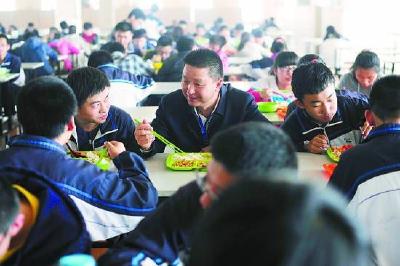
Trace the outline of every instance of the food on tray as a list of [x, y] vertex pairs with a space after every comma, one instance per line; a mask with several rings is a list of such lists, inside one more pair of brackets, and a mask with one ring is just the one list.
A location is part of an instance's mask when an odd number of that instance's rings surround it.
[[206, 168], [211, 159], [212, 158], [210, 153], [171, 153], [167, 158], [166, 164], [168, 168], [175, 170], [189, 170]]
[[337, 165], [336, 163], [325, 163], [327, 164], [323, 164], [323, 168], [325, 172], [326, 176], [325, 174], [327, 180], [329, 180], [333, 173]]
[[102, 170], [107, 170], [110, 168], [111, 164], [111, 160], [109, 157], [106, 149], [101, 149], [103, 150], [89, 151], [75, 151], [72, 153], [70, 153], [72, 157], [78, 159], [82, 159], [97, 166]]
[[332, 146], [328, 148], [327, 153], [328, 157], [334, 161], [337, 162], [341, 159], [340, 158], [341, 154], [347, 150], [353, 147], [353, 145], [349, 144], [345, 145], [339, 146]]

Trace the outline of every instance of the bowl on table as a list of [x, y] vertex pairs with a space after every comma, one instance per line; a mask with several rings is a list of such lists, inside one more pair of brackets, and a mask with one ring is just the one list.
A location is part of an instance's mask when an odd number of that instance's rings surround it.
[[258, 110], [263, 113], [271, 113], [276, 112], [276, 111], [278, 107], [278, 103], [274, 102], [259, 102], [257, 103], [258, 107]]

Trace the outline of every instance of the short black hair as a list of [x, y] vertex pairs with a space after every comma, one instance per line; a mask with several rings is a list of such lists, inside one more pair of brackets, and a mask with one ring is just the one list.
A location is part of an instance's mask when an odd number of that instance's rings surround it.
[[209, 44], [216, 44], [218, 45], [222, 48], [226, 43], [227, 42], [225, 37], [220, 35], [212, 35], [209, 40]]
[[159, 47], [172, 46], [173, 42], [173, 40], [170, 36], [166, 35], [162, 35], [157, 41], [157, 46]]
[[101, 51], [95, 51], [90, 54], [88, 61], [88, 66], [91, 67], [96, 68], [99, 66], [111, 63], [113, 63], [113, 61], [112, 57], [110, 53], [104, 50], [99, 50]]
[[17, 215], [19, 211], [20, 207], [20, 202], [16, 190], [12, 188], [11, 184], [7, 180], [7, 176], [0, 175], [0, 235], [4, 234], [8, 231], [10, 227]]
[[176, 46], [177, 51], [180, 52], [191, 51], [193, 48], [195, 43], [193, 38], [188, 36], [181, 36], [178, 40]]
[[117, 42], [109, 42], [101, 46], [101, 50], [103, 50], [109, 52], [111, 54], [116, 51], [124, 53], [125, 51], [125, 49], [121, 43]]
[[128, 16], [128, 18], [135, 17], [135, 19], [140, 19], [145, 20], [146, 18], [146, 16], [142, 9], [137, 8], [133, 8], [135, 9], [132, 9]]
[[192, 51], [186, 55], [184, 59], [184, 63], [191, 66], [199, 68], [208, 68], [210, 77], [211, 77], [216, 80], [222, 78], [223, 78], [223, 67], [222, 62], [218, 54], [213, 51], [209, 49], [198, 49]]
[[139, 38], [143, 38], [147, 37], [147, 34], [145, 29], [136, 29], [138, 30], [134, 30], [133, 33], [133, 38], [135, 39]]
[[305, 94], [317, 94], [326, 89], [330, 85], [335, 83], [335, 79], [331, 71], [325, 64], [316, 62], [317, 63], [311, 63], [298, 66], [294, 71], [292, 77], [292, 90], [295, 96], [299, 101], [303, 100]]
[[60, 24], [59, 23], [61, 29], [67, 29], [68, 27], [68, 23], [65, 21], [61, 21]]
[[289, 137], [281, 130], [269, 124], [260, 122], [246, 122], [217, 133], [211, 140], [211, 152], [214, 159], [223, 165], [228, 172], [238, 178], [253, 176], [254, 177], [261, 177], [269, 171], [273, 171], [279, 169], [297, 170], [297, 161], [295, 149]]
[[305, 54], [305, 55], [301, 57], [298, 61], [297, 65], [299, 66], [304, 64], [315, 63], [321, 63], [325, 64], [325, 63], [321, 57], [319, 55], [315, 54]]
[[69, 29], [68, 32], [70, 34], [76, 34], [77, 30], [75, 25], [71, 25], [67, 28]]
[[129, 23], [125, 21], [120, 21], [122, 22], [117, 23], [115, 27], [115, 31], [118, 32], [116, 31], [126, 32], [128, 31], [133, 32], [132, 25]]
[[282, 67], [296, 65], [297, 65], [298, 60], [298, 56], [295, 52], [291, 51], [281, 51], [277, 56], [275, 60], [272, 68], [277, 69], [275, 68]]
[[377, 116], [382, 120], [400, 118], [400, 75], [389, 75], [379, 79], [373, 84], [370, 95], [370, 107], [373, 113]]
[[74, 70], [69, 74], [67, 78], [67, 82], [71, 87], [76, 97], [78, 103], [78, 107], [81, 107], [89, 97], [91, 97], [103, 91], [105, 88], [110, 86], [110, 83], [106, 75], [101, 71], [95, 68], [91, 67], [83, 67]]
[[380, 72], [380, 60], [377, 54], [371, 51], [367, 50], [362, 50], [357, 56], [352, 66], [351, 65], [351, 69], [353, 72], [358, 69], [356, 68], [370, 69], [374, 69], [375, 72], [378, 73]]
[[271, 45], [270, 51], [273, 53], [278, 53], [282, 51], [287, 50], [287, 46], [285, 40], [281, 38], [275, 38]]
[[5, 39], [7, 44], [10, 44], [10, 42], [6, 34], [0, 34], [0, 39]]
[[93, 24], [90, 22], [85, 22], [83, 25], [83, 29], [86, 30], [88, 30], [93, 28]]
[[17, 103], [18, 112], [17, 113], [19, 121], [23, 127], [24, 133], [41, 136], [53, 139], [57, 137], [63, 133], [65, 127], [77, 110], [77, 104], [75, 96], [71, 88], [62, 80], [56, 77], [48, 76], [44, 76], [32, 80], [24, 86], [18, 96]]
[[313, 266], [322, 265], [330, 266], [353, 265], [367, 265], [370, 245], [364, 231], [345, 210], [347, 204], [342, 196], [328, 188], [318, 188], [312, 184], [299, 183], [279, 180], [279, 173], [268, 180], [254, 179], [250, 178], [236, 183], [226, 189], [207, 211], [199, 223], [194, 234], [188, 266], [213, 266], [228, 265], [232, 266], [285, 265]]

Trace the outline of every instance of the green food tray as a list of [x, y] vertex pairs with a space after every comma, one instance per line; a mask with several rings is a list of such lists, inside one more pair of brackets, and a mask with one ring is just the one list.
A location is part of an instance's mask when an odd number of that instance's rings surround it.
[[336, 163], [339, 162], [340, 158], [340, 157], [337, 156], [333, 153], [332, 148], [333, 147], [329, 147], [326, 152], [327, 155], [329, 159]]
[[[211, 153], [172, 153], [167, 156], [166, 161], [166, 167], [169, 169], [177, 171], [187, 171], [196, 170], [205, 171], [206, 169], [207, 164], [211, 161], [212, 158]], [[179, 165], [179, 163], [181, 163], [184, 165]]]
[[[95, 165], [100, 169], [104, 171], [108, 171], [110, 169], [111, 165], [111, 160], [106, 149], [100, 149], [102, 150], [91, 151], [89, 152], [93, 152], [97, 154], [100, 158], [99, 160], [94, 163], [90, 160], [87, 158], [74, 158], [77, 159], [84, 160]], [[88, 151], [81, 151], [79, 152], [86, 153], [90, 151]]]

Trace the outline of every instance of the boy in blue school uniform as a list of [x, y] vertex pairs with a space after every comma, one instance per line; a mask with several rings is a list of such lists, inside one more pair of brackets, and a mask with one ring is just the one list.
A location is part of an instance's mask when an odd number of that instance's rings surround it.
[[325, 152], [329, 145], [336, 146], [347, 144], [356, 144], [360, 142], [362, 136], [366, 136], [371, 128], [368, 123], [364, 123], [364, 112], [368, 107], [368, 102], [362, 97], [358, 97], [358, 94], [348, 95], [337, 95], [335, 91], [334, 80], [334, 76], [328, 67], [321, 63], [316, 62], [299, 66], [293, 73], [292, 82], [292, 89], [296, 99], [297, 108], [288, 116], [282, 126], [282, 129], [290, 136], [298, 151], [304, 152], [319, 153]]
[[87, 67], [74, 70], [68, 77], [67, 82], [74, 92], [78, 102], [78, 112], [75, 117], [76, 125], [76, 129], [72, 134], [71, 138], [68, 142], [72, 149], [81, 150], [94, 150], [102, 148], [107, 141], [118, 141], [123, 143], [126, 149], [133, 152], [140, 153], [139, 147], [134, 137], [135, 126], [133, 121], [129, 114], [122, 110], [110, 104], [109, 99], [110, 84], [105, 74], [96, 68]]
[[400, 169], [399, 161], [400, 157], [400, 75], [392, 75], [378, 79], [372, 87], [370, 98], [370, 110], [366, 110], [365, 118], [374, 127], [363, 142], [342, 154], [341, 158], [328, 184], [336, 188], [343, 193], [349, 201], [348, 209], [361, 221], [365, 224], [372, 241], [377, 265], [396, 265], [400, 260], [398, 249], [400, 242], [400, 235], [398, 231], [400, 224], [400, 204], [399, 195], [400, 181], [399, 177]]
[[29, 171], [45, 177], [52, 181], [66, 194], [72, 198], [84, 217], [89, 232], [93, 241], [108, 239], [133, 229], [143, 216], [153, 211], [156, 206], [158, 198], [157, 192], [150, 180], [142, 159], [134, 153], [126, 151], [123, 143], [116, 141], [108, 141], [105, 145], [109, 155], [119, 172], [102, 171], [94, 165], [82, 160], [73, 159], [67, 155], [63, 146], [67, 143], [75, 129], [74, 115], [77, 109], [77, 103], [74, 93], [66, 83], [55, 77], [48, 76], [35, 79], [22, 88], [18, 98], [18, 119], [22, 126], [24, 134], [15, 137], [9, 142], [10, 148], [0, 152], [0, 169], [11, 169], [16, 172]]

